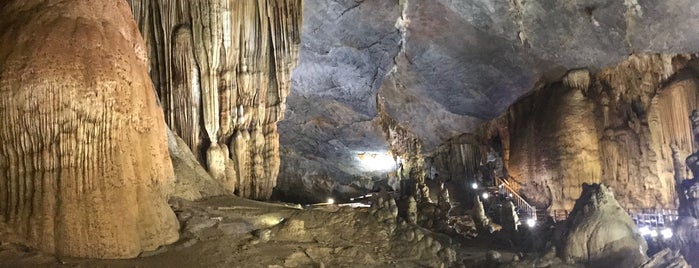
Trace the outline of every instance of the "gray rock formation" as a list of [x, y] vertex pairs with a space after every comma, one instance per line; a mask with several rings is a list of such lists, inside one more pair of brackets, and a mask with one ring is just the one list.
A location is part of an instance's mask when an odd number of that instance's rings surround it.
[[642, 264], [639, 268], [692, 268], [685, 260], [682, 256], [679, 251], [674, 251], [670, 249], [665, 249], [653, 255], [647, 262]]
[[613, 262], [621, 267], [636, 267], [647, 260], [646, 252], [647, 248], [646, 242], [638, 231], [636, 226], [632, 219], [618, 204], [611, 189], [601, 184], [583, 184], [583, 191], [568, 219], [567, 231], [559, 247], [559, 255], [562, 259], [592, 266], [604, 266]]
[[[299, 67], [292, 73], [292, 86], [285, 118], [280, 124], [281, 145], [297, 153], [289, 156], [320, 163], [318, 172], [344, 184], [356, 177], [373, 177], [378, 181], [386, 178], [385, 172], [368, 172], [355, 155], [360, 151], [387, 151], [390, 147], [376, 119], [378, 100], [385, 101], [385, 112], [403, 127], [418, 136], [424, 145], [423, 150], [430, 151], [446, 140], [465, 132], [472, 132], [481, 121], [491, 119], [506, 110], [515, 100], [544, 84], [559, 80], [569, 69], [588, 68], [593, 74], [604, 67], [617, 64], [633, 52], [679, 53], [699, 51], [699, 29], [688, 26], [697, 21], [699, 2], [684, 0], [659, 3], [633, 0], [612, 2], [575, 0], [571, 1], [542, 0], [538, 1], [492, 1], [480, 0], [458, 1], [437, 0], [433, 1], [337, 1], [305, 0]], [[303, 174], [313, 167], [309, 165], [280, 171], [284, 174]]]

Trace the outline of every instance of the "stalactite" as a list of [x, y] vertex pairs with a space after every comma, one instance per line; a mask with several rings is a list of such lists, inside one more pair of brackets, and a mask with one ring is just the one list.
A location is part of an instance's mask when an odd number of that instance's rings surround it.
[[[290, 89], [290, 72], [297, 62], [300, 37], [302, 0], [247, 0], [239, 1], [193, 0], [171, 0], [161, 1], [131, 0], [133, 12], [150, 49], [151, 66], [153, 79], [163, 101], [168, 124], [177, 134], [185, 139], [190, 147], [202, 160], [212, 174], [241, 196], [259, 199], [268, 199], [275, 184], [279, 166], [278, 135], [274, 126], [283, 116], [286, 98]], [[231, 161], [219, 157], [225, 154], [227, 144]], [[206, 135], [200, 135], [202, 126]], [[203, 143], [209, 148], [200, 148]]]
[[175, 132], [181, 135], [193, 152], [199, 151], [200, 141], [200, 122], [199, 113], [201, 100], [200, 79], [199, 69], [195, 59], [192, 35], [190, 27], [183, 25], [175, 30], [173, 48], [173, 69], [172, 93], [165, 95], [171, 105], [172, 112], [168, 114], [167, 122], [174, 127]]
[[692, 70], [684, 68], [694, 58], [686, 55], [671, 55], [637, 54], [618, 64], [591, 75], [584, 69], [570, 71], [561, 82], [536, 91], [512, 106], [505, 115], [483, 126], [480, 135], [491, 133], [495, 129], [507, 129], [509, 136], [504, 143], [509, 144], [507, 165], [509, 173], [523, 183], [521, 193], [536, 205], [553, 209], [571, 209], [574, 200], [580, 193], [580, 184], [584, 182], [602, 182], [614, 188], [619, 202], [626, 208], [665, 208], [674, 207], [674, 185], [677, 175], [686, 177], [686, 168], [677, 155], [687, 155], [694, 150], [691, 127], [685, 122], [691, 111], [697, 107], [699, 101], [698, 84]]
[[164, 187], [173, 176], [167, 151], [164, 121], [149, 78], [143, 42], [126, 3], [121, 1], [23, 1], [8, 1], [0, 12], [0, 29], [10, 29], [0, 36], [0, 123], [0, 142], [0, 225], [10, 229], [20, 242], [47, 252], [65, 256], [112, 258], [134, 257], [144, 251], [178, 240], [176, 217], [166, 202]]
[[590, 80], [591, 80], [589, 72], [587, 69], [579, 69], [575, 70], [571, 70], [563, 79], [563, 82], [567, 87], [580, 90], [587, 90], [590, 85]]
[[480, 167], [484, 162], [480, 142], [474, 137], [470, 135], [462, 135], [462, 136], [454, 138], [440, 145], [432, 155], [434, 164], [440, 177], [447, 180], [460, 181], [472, 180], [476, 175]]

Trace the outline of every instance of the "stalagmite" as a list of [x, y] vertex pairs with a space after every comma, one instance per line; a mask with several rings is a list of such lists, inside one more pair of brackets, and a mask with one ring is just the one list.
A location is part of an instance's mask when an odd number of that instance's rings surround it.
[[[259, 199], [268, 199], [275, 185], [279, 167], [279, 138], [275, 124], [283, 118], [286, 100], [290, 87], [290, 72], [297, 62], [300, 40], [302, 0], [266, 0], [262, 1], [174, 0], [158, 1], [130, 0], [133, 12], [148, 46], [149, 57], [153, 59], [151, 67], [154, 84], [162, 99], [168, 125], [185, 140], [213, 176], [241, 196]], [[224, 148], [227, 144], [234, 164], [227, 164]], [[201, 148], [202, 144], [208, 144], [208, 148]]]
[[17, 241], [41, 250], [63, 256], [114, 258], [134, 257], [144, 250], [153, 250], [178, 239], [178, 224], [174, 214], [167, 204], [163, 189], [173, 175], [167, 144], [163, 115], [148, 75], [147, 58], [142, 39], [125, 2], [104, 0], [46, 1], [4, 1], [0, 14], [0, 80], [0, 165], [0, 229], [9, 229]]
[[[520, 192], [537, 207], [548, 207], [552, 210], [571, 210], [574, 198], [580, 193], [579, 185], [584, 182], [591, 183], [602, 182], [616, 189], [617, 198], [624, 208], [670, 208], [674, 206], [674, 187], [676, 176], [686, 177], [685, 165], [672, 155], [687, 155], [693, 151], [692, 134], [686, 119], [691, 111], [699, 106], [699, 83], [692, 76], [691, 70], [683, 69], [690, 57], [682, 55], [637, 54], [615, 66], [607, 68], [594, 75], [583, 69], [570, 71], [562, 80], [562, 84], [554, 84], [534, 92], [513, 105], [505, 115], [483, 126], [484, 141], [493, 135], [506, 138], [503, 143], [508, 145], [505, 165], [510, 175], [521, 184]], [[509, 135], [504, 135], [491, 129], [504, 129]]]
[[646, 252], [647, 248], [646, 242], [639, 232], [631, 217], [622, 209], [614, 197], [614, 193], [607, 186], [599, 184], [584, 184], [582, 194], [576, 202], [570, 217], [566, 223], [567, 228], [560, 246], [559, 256], [565, 260], [571, 260], [593, 266], [605, 265], [611, 263], [625, 267], [636, 267], [647, 260]]

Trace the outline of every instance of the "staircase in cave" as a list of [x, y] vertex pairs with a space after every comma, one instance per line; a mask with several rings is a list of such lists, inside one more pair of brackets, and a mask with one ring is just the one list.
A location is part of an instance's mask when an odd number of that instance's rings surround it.
[[518, 210], [518, 216], [522, 219], [535, 219], [536, 221], [540, 221], [545, 220], [546, 215], [546, 209], [540, 209], [535, 207], [530, 204], [512, 188], [507, 180], [498, 178], [496, 181], [496, 185], [495, 189], [499, 194], [503, 194], [511, 200]]

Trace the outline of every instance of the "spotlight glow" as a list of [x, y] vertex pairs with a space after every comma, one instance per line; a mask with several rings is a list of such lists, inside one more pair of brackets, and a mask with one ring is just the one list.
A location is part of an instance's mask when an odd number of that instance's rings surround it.
[[484, 199], [488, 199], [489, 198], [489, 194], [486, 192], [482, 194], [482, 198]]
[[530, 218], [526, 220], [527, 227], [528, 225], [530, 228], [534, 228], [532, 227], [536, 226], [536, 220], [531, 218]]
[[473, 189], [478, 189], [478, 184], [474, 182], [474, 184], [473, 182], [471, 186], [472, 188]]
[[639, 227], [639, 232], [640, 232], [642, 236], [646, 236], [650, 235], [651, 231], [648, 226], [644, 226], [640, 228]]
[[327, 203], [333, 205], [331, 204], [335, 204], [335, 200], [332, 198], [328, 198], [327, 201]]
[[511, 193], [508, 195], [511, 199], [513, 196], [513, 194]]
[[658, 232], [655, 230], [651, 230], [650, 233], [650, 237], [656, 237], [658, 236]]
[[661, 234], [664, 239], [668, 239], [672, 237], [673, 235], [673, 233], [671, 229], [670, 228], [666, 228], [661, 231]]
[[365, 171], [391, 171], [396, 169], [396, 163], [393, 157], [387, 152], [357, 152], [357, 160]]

